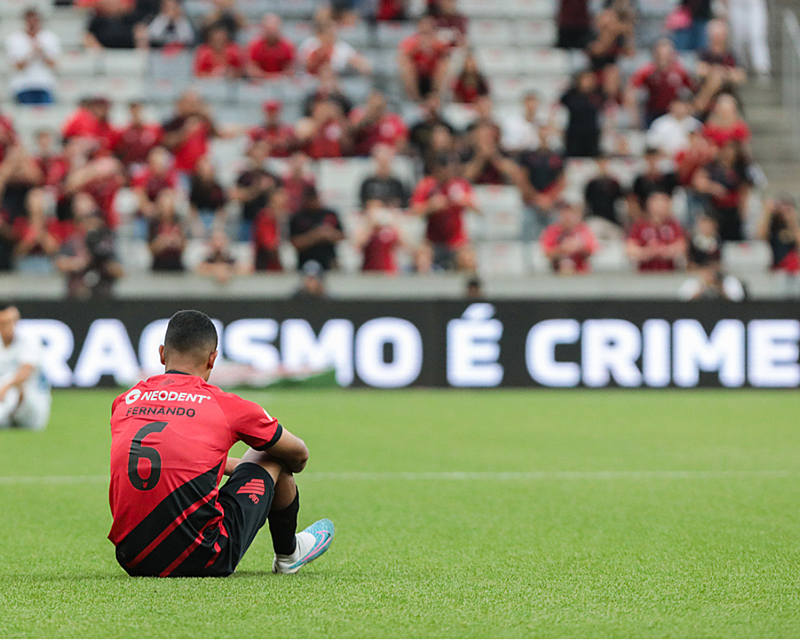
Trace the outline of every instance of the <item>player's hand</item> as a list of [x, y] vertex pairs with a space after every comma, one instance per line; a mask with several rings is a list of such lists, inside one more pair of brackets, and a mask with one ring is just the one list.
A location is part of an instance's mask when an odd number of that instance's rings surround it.
[[0, 387], [0, 402], [2, 402], [5, 398], [10, 387], [6, 386], [2, 386], [4, 387]]
[[233, 472], [241, 459], [237, 458], [227, 457], [224, 473], [225, 476], [230, 476]]

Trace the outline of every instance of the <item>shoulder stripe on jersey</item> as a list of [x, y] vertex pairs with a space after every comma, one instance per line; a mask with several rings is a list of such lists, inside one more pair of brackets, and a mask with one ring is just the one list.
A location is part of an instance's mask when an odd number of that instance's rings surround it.
[[193, 506], [197, 505], [195, 510], [204, 504], [203, 500], [210, 497], [215, 492], [217, 479], [221, 464], [211, 469], [182, 485], [163, 499], [117, 546], [117, 557], [121, 564], [127, 567], [134, 561], [138, 564], [146, 554], [142, 555], [149, 548], [153, 547], [184, 520], [177, 520]]
[[260, 451], [264, 451], [275, 445], [282, 435], [283, 431], [282, 424], [278, 423], [276, 430], [272, 438], [259, 448], [253, 448]]

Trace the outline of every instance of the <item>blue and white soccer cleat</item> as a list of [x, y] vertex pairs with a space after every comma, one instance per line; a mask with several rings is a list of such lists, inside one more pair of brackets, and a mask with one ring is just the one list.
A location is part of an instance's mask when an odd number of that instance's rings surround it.
[[272, 572], [282, 574], [291, 574], [295, 573], [304, 566], [322, 555], [331, 545], [334, 534], [334, 525], [329, 519], [325, 518], [314, 523], [296, 535], [296, 548], [294, 553], [290, 555], [275, 555]]

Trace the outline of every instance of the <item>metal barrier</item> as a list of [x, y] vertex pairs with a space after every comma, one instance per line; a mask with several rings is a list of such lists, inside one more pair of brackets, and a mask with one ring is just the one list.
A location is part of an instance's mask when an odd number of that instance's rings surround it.
[[786, 9], [783, 15], [782, 53], [783, 57], [783, 104], [792, 126], [792, 137], [796, 148], [800, 153], [800, 23], [794, 10]]

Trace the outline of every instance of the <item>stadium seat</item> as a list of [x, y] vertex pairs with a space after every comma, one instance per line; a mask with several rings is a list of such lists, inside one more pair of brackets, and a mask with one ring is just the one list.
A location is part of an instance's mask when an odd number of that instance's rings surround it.
[[[283, 35], [297, 45], [314, 35], [313, 25], [307, 21], [302, 21], [290, 20], [283, 23]], [[253, 33], [251, 33], [251, 39], [257, 36], [259, 30], [258, 26], [254, 26]]]
[[631, 262], [627, 256], [625, 250], [625, 244], [623, 240], [608, 240], [601, 243], [597, 253], [591, 259], [592, 270], [599, 273], [608, 272], [617, 272], [631, 271], [633, 267]]
[[508, 15], [513, 17], [551, 19], [556, 15], [557, 9], [557, 4], [556, 0], [507, 0], [503, 4]]
[[763, 273], [768, 270], [772, 262], [772, 257], [769, 245], [765, 242], [757, 241], [749, 241], [747, 242], [728, 242], [723, 245], [722, 258], [724, 266], [728, 271]]
[[451, 103], [445, 105], [442, 109], [442, 113], [446, 121], [459, 130], [463, 130], [476, 119], [475, 109], [469, 105], [455, 103]]
[[363, 260], [361, 253], [357, 247], [351, 241], [342, 241], [337, 247], [337, 257], [340, 270], [344, 273], [359, 273]]
[[563, 51], [551, 49], [528, 49], [519, 52], [519, 72], [528, 75], [557, 75], [564, 78], [570, 74], [570, 65], [569, 56]]
[[240, 82], [237, 91], [237, 97], [239, 102], [243, 105], [261, 107], [266, 100], [280, 100], [282, 101], [286, 99], [285, 88], [285, 83], [278, 81], [271, 81], [269, 82]]
[[340, 209], [357, 205], [360, 182], [371, 172], [371, 160], [366, 158], [352, 158], [350, 159], [324, 159], [317, 162], [317, 167], [319, 179], [317, 183], [323, 202]]
[[484, 277], [523, 277], [526, 273], [525, 259], [523, 244], [517, 241], [511, 242], [481, 242], [476, 244], [476, 250], [479, 274]]
[[499, 47], [481, 47], [476, 53], [480, 67], [490, 78], [497, 74], [503, 74], [510, 75], [518, 73], [521, 68], [520, 59], [517, 51], [513, 48]]
[[0, 2], [0, 19], [4, 22], [10, 18], [21, 18], [23, 11], [28, 8], [36, 8], [44, 17], [53, 14], [54, 8], [52, 0], [25, 0], [25, 2], [15, 2], [8, 0], [4, 2]]
[[501, 20], [480, 19], [470, 21], [469, 26], [469, 34], [470, 40], [475, 47], [508, 45], [514, 40], [512, 25], [511, 21]]
[[518, 46], [531, 47], [531, 46], [540, 47], [552, 46], [556, 40], [556, 30], [552, 21], [546, 20], [517, 19], [511, 22], [514, 33], [514, 40]]
[[396, 49], [401, 41], [414, 33], [415, 29], [413, 25], [401, 23], [387, 22], [380, 22], [377, 26], [377, 41], [380, 47], [387, 49]]
[[88, 23], [88, 16], [82, 12], [71, 10], [60, 10], [45, 20], [44, 27], [50, 30], [58, 36], [61, 44], [62, 50], [67, 51], [71, 51], [83, 48], [83, 40], [86, 27]]
[[339, 37], [344, 41], [348, 43], [358, 50], [370, 45], [373, 39], [368, 27], [364, 22], [360, 22], [354, 25], [347, 26], [339, 30]]
[[75, 76], [93, 76], [101, 73], [102, 69], [100, 61], [100, 56], [93, 52], [87, 51], [71, 51], [63, 54], [58, 61], [58, 75], [63, 78]]
[[489, 240], [518, 240], [522, 230], [522, 214], [523, 204], [517, 188], [508, 186], [476, 186], [475, 191], [478, 208], [481, 212], [484, 228], [483, 237]]
[[340, 83], [341, 88], [345, 95], [356, 104], [363, 103], [373, 88], [370, 78], [355, 76], [341, 78]]
[[147, 71], [148, 63], [148, 57], [146, 52], [138, 51], [119, 51], [105, 50], [100, 59], [103, 71], [106, 75], [119, 76], [127, 78], [136, 77], [143, 77]]
[[148, 75], [158, 79], [162, 78], [177, 82], [189, 82], [192, 78], [192, 56], [190, 52], [182, 52], [171, 55], [165, 55], [159, 52], [151, 52], [148, 58]]

